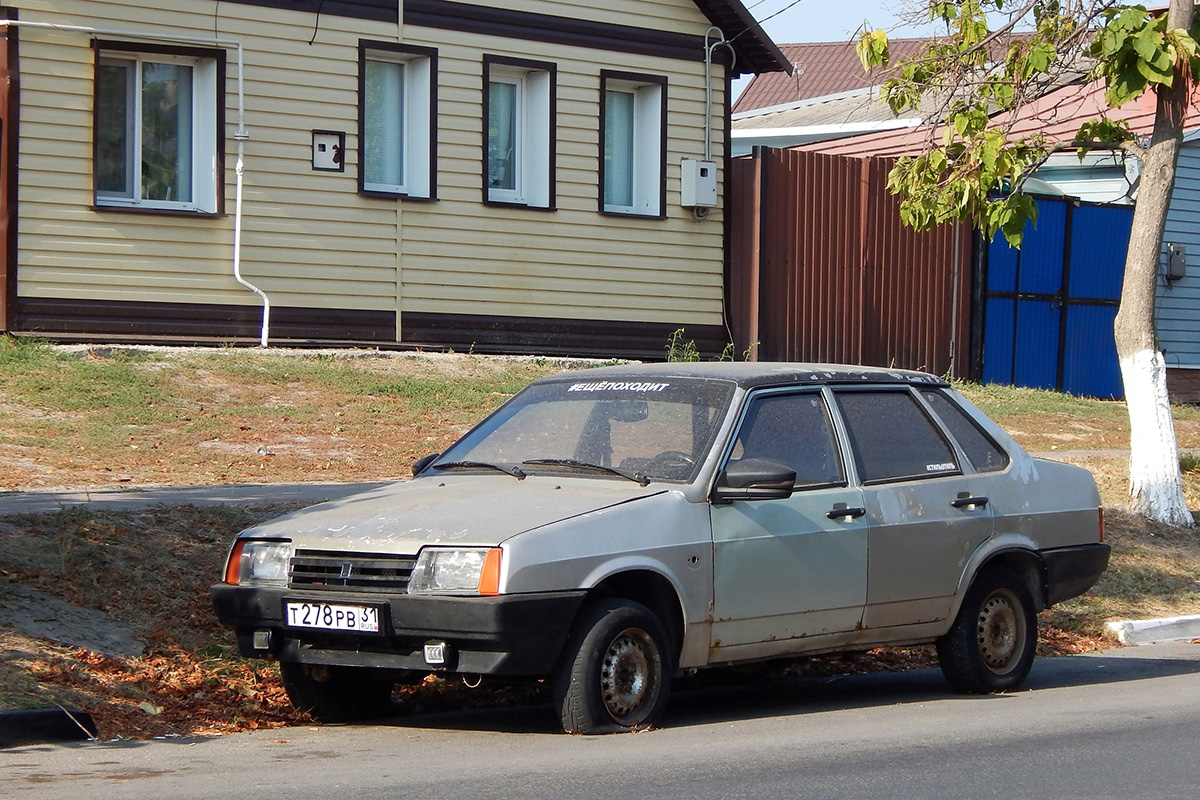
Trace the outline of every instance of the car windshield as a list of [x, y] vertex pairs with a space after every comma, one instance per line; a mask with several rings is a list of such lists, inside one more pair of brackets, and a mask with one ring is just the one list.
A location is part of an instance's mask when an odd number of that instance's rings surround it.
[[530, 385], [446, 452], [432, 465], [473, 464], [518, 466], [528, 474], [560, 472], [589, 477], [645, 481], [691, 481], [710, 446], [732, 396], [734, 384], [727, 381], [674, 378], [612, 378], [600, 381], [581, 378], [576, 381], [557, 381]]

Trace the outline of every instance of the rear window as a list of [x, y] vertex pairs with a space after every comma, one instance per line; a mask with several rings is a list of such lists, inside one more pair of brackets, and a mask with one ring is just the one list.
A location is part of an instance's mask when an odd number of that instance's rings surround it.
[[960, 471], [954, 451], [908, 390], [896, 391], [838, 391], [835, 395], [855, 456], [861, 482], [865, 484], [954, 474]]
[[939, 390], [924, 390], [922, 394], [943, 424], [955, 438], [972, 465], [977, 471], [986, 472], [1004, 469], [1008, 463], [1008, 457], [1000, 448], [966, 413], [961, 407], [943, 392]]

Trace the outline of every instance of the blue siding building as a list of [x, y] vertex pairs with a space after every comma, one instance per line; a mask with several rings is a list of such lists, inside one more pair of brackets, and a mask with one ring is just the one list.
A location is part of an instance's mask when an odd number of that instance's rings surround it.
[[[1159, 284], [1156, 313], [1159, 337], [1169, 371], [1169, 383], [1173, 401], [1200, 402], [1200, 128], [1186, 134], [1178, 164], [1175, 185], [1164, 234], [1163, 272]], [[1168, 248], [1171, 243], [1184, 249], [1184, 276], [1177, 279], [1167, 278]]]

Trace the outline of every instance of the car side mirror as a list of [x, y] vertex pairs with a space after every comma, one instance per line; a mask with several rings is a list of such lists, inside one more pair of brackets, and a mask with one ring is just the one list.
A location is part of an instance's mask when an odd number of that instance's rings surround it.
[[713, 494], [713, 502], [726, 503], [736, 500], [752, 500], [785, 499], [792, 495], [796, 478], [795, 470], [776, 462], [760, 459], [744, 459], [730, 462], [718, 478]]
[[434, 454], [429, 454], [415, 461], [412, 466], [412, 474], [414, 477], [418, 475], [442, 454], [438, 453], [432, 453]]

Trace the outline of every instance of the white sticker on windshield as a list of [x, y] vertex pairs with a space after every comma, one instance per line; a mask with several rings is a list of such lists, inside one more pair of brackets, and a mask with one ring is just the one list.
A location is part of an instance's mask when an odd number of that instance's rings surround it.
[[643, 392], [660, 392], [669, 387], [670, 383], [636, 382], [616, 382], [605, 381], [589, 383], [577, 383], [570, 386], [568, 392], [622, 391]]
[[926, 468], [927, 472], [933, 472], [950, 471], [958, 469], [954, 463], [945, 462], [947, 463], [931, 464], [927, 465]]

